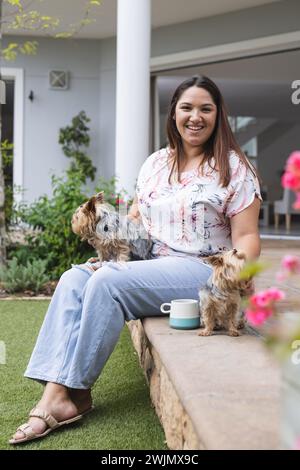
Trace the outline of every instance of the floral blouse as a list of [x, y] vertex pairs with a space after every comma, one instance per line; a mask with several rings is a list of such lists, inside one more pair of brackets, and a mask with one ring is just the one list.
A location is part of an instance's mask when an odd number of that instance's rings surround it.
[[175, 182], [169, 184], [168, 180], [170, 172], [169, 157], [167, 148], [158, 151], [149, 156], [143, 165], [138, 176], [137, 187], [138, 206], [144, 226], [154, 242], [152, 250], [153, 257], [166, 256], [184, 256], [201, 257], [217, 253], [232, 248], [231, 239], [230, 218], [248, 207], [253, 201], [255, 197], [261, 198], [258, 180], [246, 166], [241, 161], [236, 153], [232, 151], [229, 156], [231, 171], [231, 180], [227, 188], [223, 188], [219, 183], [218, 171], [212, 169], [206, 161], [203, 168], [203, 175], [196, 169], [181, 173], [181, 183]]

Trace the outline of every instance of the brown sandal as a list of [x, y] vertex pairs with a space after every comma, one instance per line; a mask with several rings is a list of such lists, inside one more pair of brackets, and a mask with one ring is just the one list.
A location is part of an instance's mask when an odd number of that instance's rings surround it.
[[92, 411], [93, 407], [89, 408], [87, 411], [67, 420], [59, 422], [50, 414], [39, 408], [34, 407], [29, 414], [29, 417], [36, 417], [42, 419], [48, 426], [44, 432], [39, 434], [34, 431], [29, 423], [25, 423], [20, 426], [16, 431], [20, 431], [24, 434], [24, 438], [16, 439], [13, 438], [9, 440], [9, 444], [17, 444], [45, 437], [46, 435], [62, 426], [67, 425], [82, 419], [84, 415]]

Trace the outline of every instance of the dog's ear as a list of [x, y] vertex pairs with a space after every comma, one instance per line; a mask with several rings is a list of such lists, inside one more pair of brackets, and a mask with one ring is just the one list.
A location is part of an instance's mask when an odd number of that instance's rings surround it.
[[104, 192], [102, 191], [98, 193], [95, 196], [96, 201], [102, 203], [104, 202]]
[[223, 266], [224, 262], [223, 256], [221, 255], [212, 255], [205, 258], [211, 265], [216, 266]]
[[96, 210], [95, 208], [96, 196], [92, 196], [88, 201], [86, 205], [86, 208], [87, 212], [94, 212], [94, 214]]

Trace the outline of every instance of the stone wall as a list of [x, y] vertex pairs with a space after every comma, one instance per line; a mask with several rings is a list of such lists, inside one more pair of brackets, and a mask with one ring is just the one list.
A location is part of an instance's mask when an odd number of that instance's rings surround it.
[[149, 386], [151, 399], [164, 430], [168, 447], [172, 450], [195, 450], [203, 448], [196, 433], [192, 422], [190, 418], [187, 414], [180, 401], [177, 393], [157, 352], [149, 341], [145, 333], [141, 319], [136, 321], [131, 321], [127, 324], [130, 331], [133, 343], [138, 355], [140, 363]]

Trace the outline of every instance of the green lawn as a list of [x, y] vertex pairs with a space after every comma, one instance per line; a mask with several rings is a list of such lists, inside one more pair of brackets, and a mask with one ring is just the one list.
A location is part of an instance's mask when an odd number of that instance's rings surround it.
[[0, 341], [4, 341], [6, 346], [6, 365], [0, 364], [0, 382], [1, 386], [0, 411], [0, 449], [106, 449], [110, 450], [123, 449], [143, 449], [152, 450], [167, 449], [164, 440], [164, 434], [150, 401], [148, 388], [138, 361], [137, 355], [133, 348], [128, 330], [125, 326], [118, 344], [93, 389], [93, 395], [95, 410], [79, 423], [61, 429], [52, 433], [46, 438], [14, 447], [7, 444], [8, 439], [18, 426], [26, 421], [28, 412], [38, 400], [42, 390], [42, 386], [34, 381], [24, 378], [23, 374], [30, 355], [47, 307], [48, 301], [0, 301]]

